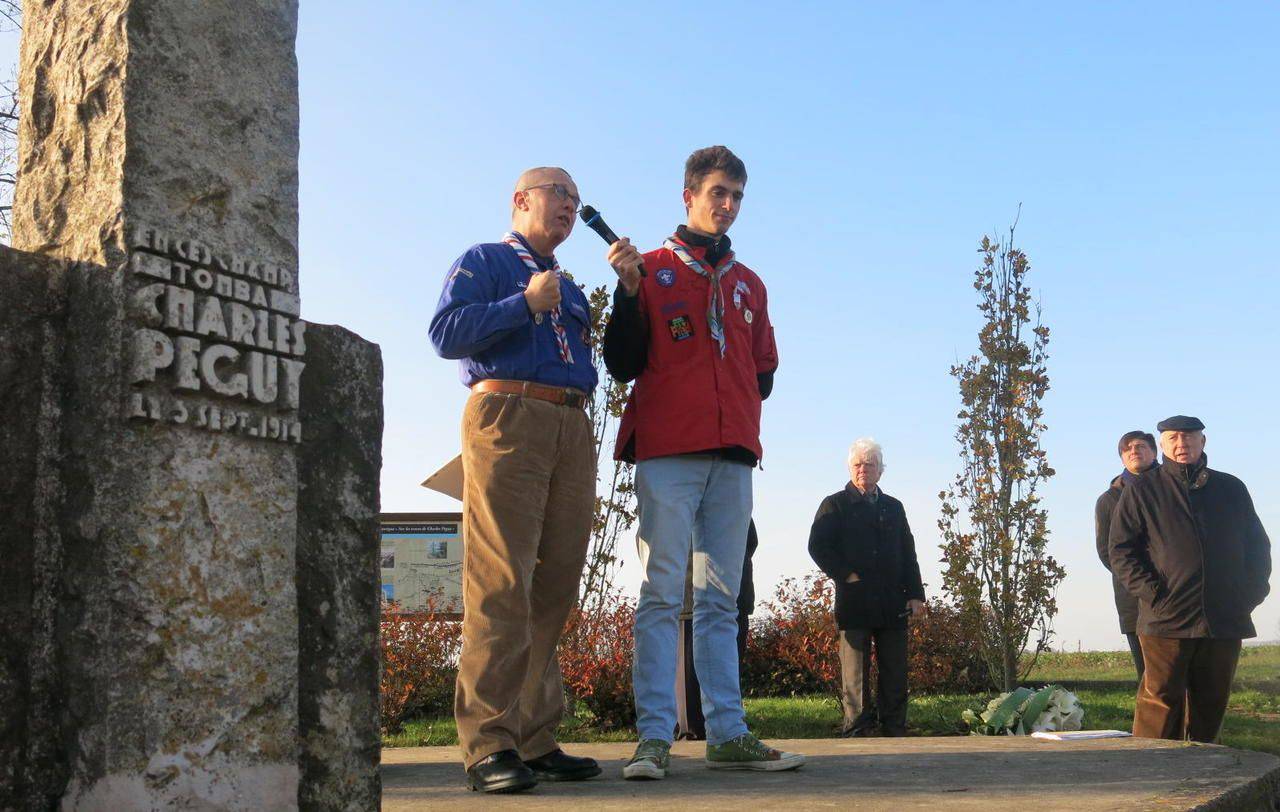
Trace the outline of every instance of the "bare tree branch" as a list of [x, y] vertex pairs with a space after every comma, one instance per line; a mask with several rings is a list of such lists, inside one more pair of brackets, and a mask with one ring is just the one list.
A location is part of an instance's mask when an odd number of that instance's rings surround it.
[[[11, 238], [11, 217], [13, 189], [16, 182], [17, 160], [17, 136], [20, 110], [17, 81], [0, 81], [0, 243], [8, 244]], [[0, 0], [0, 36], [18, 37], [21, 31], [22, 9], [20, 0]]]

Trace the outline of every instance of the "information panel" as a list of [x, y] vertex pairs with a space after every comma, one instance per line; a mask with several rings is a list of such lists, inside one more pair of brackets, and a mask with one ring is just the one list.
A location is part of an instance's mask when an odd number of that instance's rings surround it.
[[381, 580], [384, 600], [395, 601], [402, 612], [416, 612], [424, 610], [429, 596], [435, 596], [436, 611], [460, 615], [462, 611], [461, 573], [462, 569], [462, 518], [460, 513], [423, 513], [419, 514], [381, 514]]

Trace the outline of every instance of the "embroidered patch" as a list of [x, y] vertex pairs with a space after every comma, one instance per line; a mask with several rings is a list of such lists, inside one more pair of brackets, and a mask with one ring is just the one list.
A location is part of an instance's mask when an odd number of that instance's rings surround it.
[[671, 287], [675, 282], [675, 273], [673, 269], [668, 268], [664, 268], [657, 271], [655, 275], [657, 283], [663, 287]]
[[668, 321], [668, 326], [674, 341], [678, 342], [693, 337], [693, 332], [690, 320], [687, 315], [680, 315]]
[[748, 324], [751, 324], [753, 320], [753, 315], [750, 309], [743, 310], [745, 322]]
[[456, 278], [457, 275], [460, 274], [464, 275], [469, 278], [474, 278], [474, 274], [468, 270], [460, 266], [455, 270], [454, 277]]
[[687, 303], [684, 299], [678, 301], [662, 305], [660, 309], [661, 313], [665, 316], [687, 308]]
[[739, 280], [735, 285], [733, 292], [733, 300], [735, 308], [740, 310], [742, 307], [742, 298], [743, 294], [750, 295], [750, 290], [744, 281]]

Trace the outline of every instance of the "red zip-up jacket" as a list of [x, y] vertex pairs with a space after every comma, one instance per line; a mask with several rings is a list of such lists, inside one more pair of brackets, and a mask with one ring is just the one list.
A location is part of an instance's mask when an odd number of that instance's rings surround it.
[[[641, 279], [639, 307], [648, 333], [646, 366], [636, 379], [623, 415], [615, 448], [615, 458], [620, 459], [633, 436], [635, 460], [739, 446], [761, 458], [760, 429], [761, 399], [757, 375], [777, 369], [778, 355], [767, 307], [767, 290], [758, 276], [739, 261], [720, 280], [725, 306], [726, 351], [723, 358], [707, 324], [711, 281], [689, 268], [669, 249], [661, 248], [644, 254], [646, 276]], [[706, 252], [704, 247], [686, 246], [691, 256], [702, 262]]]

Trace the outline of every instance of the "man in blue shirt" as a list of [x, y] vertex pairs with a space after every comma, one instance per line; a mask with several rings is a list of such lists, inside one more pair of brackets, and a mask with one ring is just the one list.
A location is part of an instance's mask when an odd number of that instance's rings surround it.
[[459, 360], [462, 383], [472, 389], [462, 420], [464, 487], [463, 641], [454, 703], [458, 734], [470, 787], [487, 792], [516, 792], [534, 786], [538, 780], [581, 780], [601, 773], [594, 759], [569, 757], [558, 747], [554, 735], [563, 712], [563, 685], [555, 653], [560, 633], [576, 598], [593, 519], [596, 465], [591, 425], [584, 408], [598, 380], [591, 355], [589, 303], [580, 289], [561, 272], [552, 252], [570, 235], [579, 201], [577, 186], [563, 169], [542, 167], [522, 173], [512, 197], [512, 229], [498, 242], [472, 246], [451, 267], [429, 331], [435, 350], [444, 358]]

